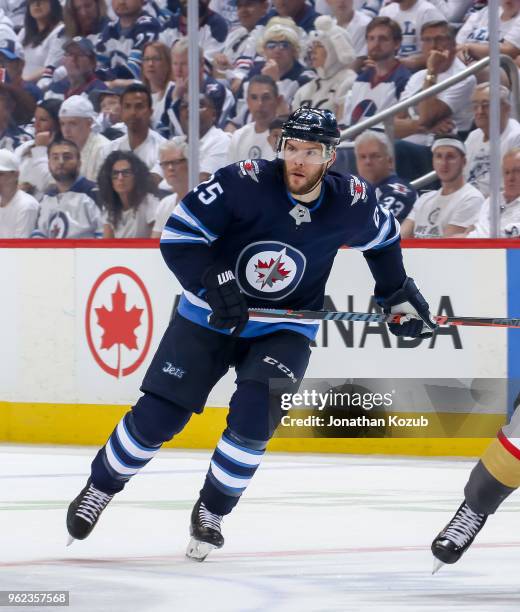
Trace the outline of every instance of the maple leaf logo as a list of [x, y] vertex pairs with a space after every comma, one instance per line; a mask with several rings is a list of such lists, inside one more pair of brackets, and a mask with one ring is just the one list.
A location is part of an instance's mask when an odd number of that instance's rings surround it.
[[130, 310], [126, 310], [126, 299], [127, 295], [123, 292], [119, 281], [118, 280], [115, 292], [111, 294], [112, 298], [112, 310], [109, 310], [104, 306], [94, 309], [98, 318], [97, 322], [99, 326], [103, 328], [104, 332], [102, 336], [100, 349], [109, 349], [117, 344], [117, 377], [120, 378], [121, 362], [121, 345], [126, 346], [130, 350], [138, 348], [137, 343], [137, 337], [134, 330], [141, 325], [141, 316], [144, 309], [138, 308], [134, 305]]
[[270, 289], [277, 281], [283, 281], [290, 273], [290, 271], [284, 268], [285, 263], [280, 260], [285, 253], [285, 248], [276, 259], [271, 258], [269, 262], [265, 262], [259, 259], [257, 264], [255, 264], [255, 270], [258, 274], [257, 283], [261, 283], [261, 288], [263, 288], [267, 285]]

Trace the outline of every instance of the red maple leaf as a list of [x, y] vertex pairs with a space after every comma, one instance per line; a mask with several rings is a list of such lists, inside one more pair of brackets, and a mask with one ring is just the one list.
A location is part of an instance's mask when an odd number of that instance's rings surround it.
[[97, 323], [104, 331], [101, 341], [101, 349], [110, 349], [116, 344], [118, 348], [117, 370], [119, 378], [120, 366], [120, 353], [121, 345], [125, 346], [129, 349], [137, 349], [137, 337], [134, 330], [141, 325], [141, 317], [143, 309], [138, 308], [134, 305], [130, 310], [126, 310], [126, 295], [122, 290], [118, 281], [115, 292], [111, 294], [112, 298], [112, 310], [109, 310], [104, 306], [95, 309], [98, 319]]
[[[276, 263], [272, 257], [268, 263], [258, 259], [258, 264], [255, 265], [259, 280], [260, 279], [263, 279], [269, 276], [268, 281], [269, 286], [271, 286], [276, 282], [284, 279], [288, 275], [290, 274], [290, 271], [284, 269], [284, 262], [280, 262], [277, 264], [276, 269], [272, 269], [274, 264]], [[266, 273], [259, 271], [263, 269]]]

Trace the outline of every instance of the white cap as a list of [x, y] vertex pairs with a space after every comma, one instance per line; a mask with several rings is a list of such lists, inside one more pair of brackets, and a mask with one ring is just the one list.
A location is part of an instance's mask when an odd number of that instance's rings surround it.
[[79, 95], [73, 95], [66, 99], [62, 104], [59, 111], [59, 118], [75, 117], [84, 118], [89, 118], [93, 120], [96, 118], [96, 114], [93, 105], [86, 97]]
[[12, 152], [5, 149], [0, 149], [0, 172], [7, 172], [11, 171], [18, 172], [19, 170], [19, 163], [16, 155]]

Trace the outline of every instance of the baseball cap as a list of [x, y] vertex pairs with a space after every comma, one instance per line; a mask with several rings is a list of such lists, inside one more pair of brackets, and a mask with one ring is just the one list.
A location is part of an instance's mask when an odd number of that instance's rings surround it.
[[10, 60], [23, 59], [24, 57], [23, 47], [16, 41], [9, 39], [0, 40], [0, 53], [5, 57]]
[[81, 95], [73, 95], [63, 101], [59, 111], [59, 118], [70, 117], [74, 117], [95, 119], [96, 115], [92, 104], [89, 99]]
[[0, 153], [0, 171], [4, 172], [7, 171], [12, 171], [19, 172], [19, 163], [16, 155], [12, 152], [1, 148]]
[[74, 37], [74, 38], [64, 43], [62, 47], [65, 51], [73, 46], [77, 47], [84, 55], [96, 57], [96, 53], [93, 44], [90, 39], [81, 37]]

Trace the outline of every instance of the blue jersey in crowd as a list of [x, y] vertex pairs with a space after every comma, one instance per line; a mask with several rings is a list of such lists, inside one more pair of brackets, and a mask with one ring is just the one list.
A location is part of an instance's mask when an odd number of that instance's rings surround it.
[[[180, 315], [208, 328], [209, 305], [203, 299], [204, 293], [201, 278], [205, 270], [216, 261], [225, 261], [231, 268], [250, 308], [320, 309], [323, 305], [325, 286], [337, 251], [343, 244], [363, 251], [376, 280], [376, 295], [389, 295], [402, 285], [405, 277], [399, 243], [399, 224], [389, 212], [378, 204], [373, 189], [358, 177], [330, 172], [325, 176], [319, 198], [305, 206], [299, 203], [288, 193], [283, 176], [283, 163], [279, 160], [248, 160], [224, 167], [184, 197], [167, 222], [161, 238], [161, 250], [166, 261], [185, 289], [179, 305]], [[278, 329], [291, 329], [314, 339], [318, 324], [270, 319], [268, 323], [251, 319], [240, 336], [249, 337], [270, 333]]]
[[394, 174], [387, 177], [375, 186], [376, 196], [380, 205], [384, 208], [390, 210], [400, 223], [407, 217], [414, 204], [418, 197], [415, 189], [406, 181]]

